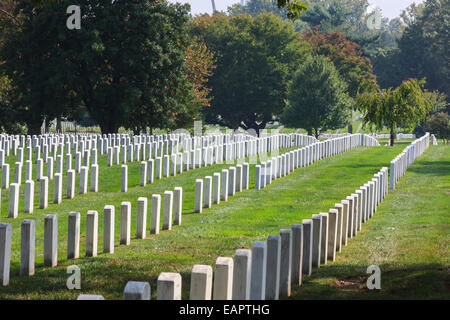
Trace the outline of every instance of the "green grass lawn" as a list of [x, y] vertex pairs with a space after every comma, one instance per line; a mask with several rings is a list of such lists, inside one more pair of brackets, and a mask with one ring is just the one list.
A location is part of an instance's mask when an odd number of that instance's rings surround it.
[[[129, 163], [129, 188], [127, 193], [120, 193], [120, 166], [107, 168], [105, 157], [100, 157], [100, 192], [77, 196], [73, 200], [64, 199], [61, 205], [50, 204], [46, 210], [37, 210], [32, 214], [23, 214], [22, 203], [17, 220], [7, 218], [7, 195], [3, 189], [1, 222], [11, 223], [13, 227], [13, 240], [11, 266], [11, 278], [9, 286], [0, 288], [0, 299], [75, 299], [80, 293], [101, 294], [107, 299], [121, 299], [126, 282], [130, 280], [149, 282], [152, 288], [152, 300], [156, 295], [156, 280], [160, 272], [180, 272], [183, 279], [183, 300], [189, 297], [190, 272], [194, 264], [214, 264], [218, 256], [234, 256], [235, 249], [250, 248], [254, 240], [265, 240], [269, 234], [278, 234], [280, 229], [287, 228], [316, 213], [325, 212], [371, 178], [381, 167], [386, 166], [409, 142], [403, 141], [392, 147], [357, 148], [342, 154], [317, 162], [310, 167], [298, 169], [288, 176], [277, 180], [263, 190], [254, 190], [254, 165], [250, 171], [250, 190], [243, 191], [200, 214], [193, 212], [195, 179], [218, 172], [231, 165], [217, 165], [186, 172], [176, 177], [166, 178], [145, 187], [139, 187], [139, 168], [137, 163]], [[332, 288], [336, 279], [365, 276], [365, 265], [381, 263], [371, 256], [391, 257], [383, 251], [395, 245], [390, 237], [397, 233], [387, 230], [377, 231], [376, 221], [385, 215], [392, 218], [392, 214], [383, 213], [383, 208], [388, 207], [390, 198], [401, 192], [409, 173], [398, 182], [396, 191], [390, 193], [378, 210], [374, 218], [364, 225], [363, 230], [338, 256], [337, 262], [322, 267], [299, 288], [293, 287], [294, 298], [333, 297], [329, 293], [337, 290], [336, 297], [342, 290]], [[183, 186], [183, 223], [169, 231], [161, 231], [159, 235], [147, 235], [147, 239], [134, 240], [137, 198], [163, 192], [177, 186]], [[446, 277], [448, 262], [448, 228], [436, 218], [426, 237], [409, 230], [408, 236], [420, 239], [416, 245], [427, 250], [437, 264], [445, 267], [441, 273]], [[20, 251], [20, 224], [23, 219], [36, 219], [36, 275], [28, 277], [19, 277]], [[43, 223], [45, 214], [58, 214], [59, 239], [58, 264], [56, 268], [43, 267]], [[80, 259], [66, 260], [67, 230], [67, 218], [70, 211], [81, 212], [81, 228]], [[116, 205], [116, 229], [115, 254], [102, 254], [102, 241], [103, 207], [108, 204]], [[86, 212], [95, 209], [99, 212], [99, 256], [94, 258], [84, 257]], [[132, 205], [132, 242], [128, 247], [118, 244], [120, 201], [130, 201]], [[432, 155], [437, 164], [427, 165], [427, 169], [448, 174], [449, 149], [441, 146], [427, 152], [410, 170], [413, 175], [415, 166]], [[430, 190], [430, 195], [442, 197], [440, 205], [434, 200], [435, 210], [442, 220], [448, 208], [448, 175], [439, 185], [432, 181], [428, 188], [447, 190], [441, 195]], [[81, 290], [67, 290], [66, 283], [68, 276], [65, 269], [74, 263], [81, 268]], [[406, 275], [402, 274], [393, 285], [398, 291], [402, 286], [402, 280]], [[415, 256], [405, 257], [404, 265], [413, 264], [417, 261]], [[387, 285], [388, 275], [382, 274], [382, 288]], [[431, 173], [427, 178], [440, 179], [438, 173]], [[364, 241], [368, 229], [375, 234]], [[373, 292], [360, 297], [380, 296]], [[400, 227], [389, 220], [385, 225]], [[434, 247], [438, 235], [440, 246]], [[417, 194], [414, 200], [423, 201]], [[381, 239], [388, 239], [386, 245]], [[385, 267], [381, 261], [382, 273]]]
[[[449, 210], [450, 206], [450, 147], [441, 144], [437, 146], [431, 146], [408, 170], [398, 182], [395, 190], [390, 190], [388, 195], [378, 208], [373, 218], [364, 224], [357, 237], [349, 240], [349, 245], [337, 254], [336, 261], [314, 270], [312, 276], [304, 278], [303, 285], [293, 287], [292, 299], [450, 299], [450, 256], [449, 252], [450, 236]], [[365, 283], [370, 275], [366, 273], [368, 265], [379, 265], [381, 272], [381, 290], [368, 290]]]

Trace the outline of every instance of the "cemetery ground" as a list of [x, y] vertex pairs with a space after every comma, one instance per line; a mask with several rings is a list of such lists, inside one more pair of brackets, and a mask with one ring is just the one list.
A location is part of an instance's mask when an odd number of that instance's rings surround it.
[[[337, 254], [335, 262], [321, 267], [308, 278], [301, 287], [294, 287], [291, 298], [302, 299], [450, 299], [450, 257], [449, 253], [450, 237], [449, 203], [450, 195], [450, 148], [440, 142], [439, 146], [432, 146], [408, 168], [404, 176], [398, 182], [394, 190], [389, 190], [388, 195], [380, 205], [373, 217], [363, 225], [358, 237], [351, 239], [341, 253]], [[378, 265], [381, 270], [381, 291], [366, 289], [366, 282], [369, 275], [365, 272], [369, 265]]]
[[[278, 234], [280, 230], [320, 212], [326, 212], [370, 178], [404, 149], [411, 141], [403, 140], [392, 147], [359, 147], [338, 155], [320, 160], [308, 167], [297, 169], [288, 176], [273, 181], [271, 185], [261, 190], [254, 190], [254, 164], [250, 168], [250, 188], [200, 213], [194, 213], [195, 179], [203, 178], [232, 165], [220, 164], [188, 171], [174, 177], [164, 178], [144, 187], [139, 186], [140, 162], [128, 163], [128, 193], [120, 192], [121, 165], [106, 167], [106, 155], [99, 156], [99, 193], [76, 194], [74, 199], [64, 199], [60, 205], [52, 204], [53, 181], [49, 182], [49, 207], [44, 210], [39, 209], [39, 183], [35, 185], [35, 209], [33, 214], [23, 214], [23, 200], [24, 180], [21, 186], [19, 217], [15, 219], [7, 218], [9, 190], [2, 190], [2, 206], [0, 221], [12, 224], [13, 230], [11, 261], [11, 278], [9, 286], [0, 288], [0, 297], [4, 299], [75, 299], [81, 293], [102, 295], [107, 299], [121, 299], [124, 287], [129, 280], [150, 282], [152, 299], [156, 299], [156, 279], [161, 272], [179, 272], [182, 276], [182, 299], [188, 299], [191, 268], [195, 263], [214, 266], [217, 256], [233, 257], [236, 249], [251, 248], [253, 241], [266, 240], [269, 234]], [[373, 218], [364, 224], [359, 236], [349, 240], [349, 245], [337, 254], [336, 262], [314, 269], [311, 276], [303, 276], [303, 286], [292, 286], [292, 299], [359, 298], [449, 298], [449, 265], [448, 248], [449, 242], [448, 201], [450, 186], [450, 147], [441, 145], [429, 148], [408, 170], [406, 174], [378, 208]], [[183, 188], [183, 217], [181, 226], [173, 226], [171, 231], [163, 230], [157, 235], [147, 233], [147, 239], [132, 239], [135, 233], [136, 207], [138, 197], [147, 197], [150, 203], [152, 194], [160, 194], [179, 186]], [[23, 219], [34, 219], [36, 223], [36, 270], [33, 276], [19, 276], [20, 254], [20, 224]], [[58, 266], [54, 268], [43, 267], [43, 223], [46, 214], [56, 214], [58, 218]], [[69, 212], [81, 212], [80, 259], [66, 259], [67, 223]], [[104, 205], [115, 205], [115, 254], [102, 254], [103, 210]], [[84, 257], [87, 210], [99, 211], [98, 257]], [[129, 246], [119, 245], [120, 205], [121, 201], [130, 201], [132, 206], [131, 242]], [[380, 264], [382, 291], [370, 291], [365, 288], [366, 268], [372, 264]], [[81, 268], [81, 290], [68, 290], [65, 283], [70, 275], [66, 271], [71, 264]], [[13, 157], [7, 157], [8, 164], [14, 163]], [[63, 190], [67, 187], [64, 175]], [[37, 173], [33, 164], [33, 177]], [[77, 192], [79, 179], [77, 174]]]

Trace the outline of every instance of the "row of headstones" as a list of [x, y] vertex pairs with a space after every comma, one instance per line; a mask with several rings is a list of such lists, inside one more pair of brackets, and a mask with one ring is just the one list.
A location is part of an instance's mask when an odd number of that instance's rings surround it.
[[[35, 268], [35, 220], [22, 220], [21, 229], [20, 275], [34, 276]], [[165, 191], [163, 195], [163, 213], [162, 230], [172, 230], [172, 225], [181, 225], [182, 217], [182, 187], [175, 187], [174, 191]], [[44, 266], [55, 267], [57, 263], [58, 233], [58, 223], [56, 214], [45, 215], [44, 226]], [[12, 225], [0, 222], [0, 281], [3, 286], [9, 285], [12, 232]], [[67, 259], [79, 259], [80, 235], [80, 222], [81, 216], [79, 212], [71, 212], [68, 217]], [[97, 257], [98, 247], [98, 212], [92, 210], [87, 212], [86, 219], [86, 237], [85, 254], [89, 257]], [[105, 205], [103, 215], [103, 253], [114, 253], [115, 207], [111, 205]], [[120, 233], [119, 244], [124, 245], [129, 245], [131, 240], [130, 232], [131, 228], [131, 202], [122, 202], [120, 210]], [[136, 239], [146, 239], [148, 198], [139, 196], [137, 203], [136, 234]], [[150, 234], [160, 234], [161, 195], [153, 193], [151, 201], [150, 225], [149, 230]]]
[[[244, 150], [245, 145], [241, 143], [235, 153], [231, 152], [234, 149], [228, 149], [228, 145], [223, 145], [223, 149], [218, 146], [199, 149], [184, 152], [165, 156], [163, 158], [159, 157], [141, 162], [140, 173], [140, 185], [144, 186], [148, 183], [153, 183], [154, 179], [160, 179], [164, 177], [174, 176], [190, 169], [199, 168], [203, 166], [210, 166], [214, 164], [222, 163], [222, 159], [226, 160], [239, 159], [243, 158], [245, 153]], [[128, 188], [128, 169], [127, 165], [122, 165], [121, 184], [121, 192], [127, 192]], [[301, 143], [309, 143], [309, 139], [299, 139], [303, 136], [299, 135], [294, 144]], [[249, 141], [250, 145], [256, 146], [255, 141]], [[250, 155], [255, 153], [250, 150]], [[307, 135], [302, 137], [310, 138]], [[250, 148], [251, 150], [257, 150], [254, 148]], [[239, 171], [239, 167], [234, 169]], [[109, 157], [108, 164], [111, 161]]]
[[[191, 161], [189, 166], [189, 158], [186, 151], [182, 158], [182, 154], [173, 154], [170, 161], [167, 154], [162, 162], [160, 157], [155, 160], [151, 159], [147, 162], [141, 162], [140, 186], [144, 186], [148, 183], [154, 183], [154, 173], [157, 179], [169, 176], [169, 165], [171, 168], [171, 175], [175, 176], [177, 172], [182, 174], [183, 166], [183, 157], [185, 160], [185, 170], [212, 164], [213, 162], [218, 163], [218, 157], [213, 158], [212, 149], [202, 148], [202, 152], [200, 155], [200, 149], [191, 152]], [[47, 176], [43, 176], [43, 163], [42, 159], [38, 159], [37, 168], [37, 180], [40, 181], [40, 208], [45, 209], [48, 205], [48, 182], [54, 178], [54, 203], [59, 204], [62, 200], [62, 157], [58, 154], [57, 173], [53, 176], [53, 159], [48, 157], [47, 172]], [[80, 153], [77, 153], [75, 165], [75, 170], [71, 170], [71, 156], [69, 153], [66, 158], [67, 162], [66, 167], [69, 168], [67, 175], [67, 198], [72, 199], [75, 195], [75, 174], [79, 169], [80, 175], [79, 193], [83, 194], [87, 193], [89, 168], [86, 165], [81, 167], [81, 160]], [[11, 185], [9, 202], [8, 217], [17, 218], [18, 212], [22, 165], [17, 161], [15, 169], [15, 182]], [[32, 162], [27, 159], [25, 172], [26, 178], [24, 203], [25, 201], [24, 213], [32, 213], [34, 204], [34, 182], [31, 178]], [[91, 173], [91, 191], [98, 192], [98, 176], [97, 153], [95, 152], [93, 157], [93, 161]], [[128, 167], [122, 164], [121, 185], [121, 192], [127, 192], [128, 188]], [[9, 186], [9, 165], [4, 163], [2, 174], [2, 188], [7, 189]], [[242, 170], [242, 165], [235, 168], [231, 168], [231, 170]], [[296, 143], [303, 143], [304, 141], [297, 139]], [[156, 174], [154, 171], [154, 163], [156, 163]], [[236, 176], [234, 174], [230, 174], [230, 179]], [[84, 160], [89, 162], [88, 155]], [[238, 153], [239, 157], [243, 153]], [[198, 160], [196, 164], [196, 157]]]
[[[191, 168], [219, 163], [223, 160], [230, 160], [242, 158], [245, 154], [246, 156], [256, 154], [258, 140], [253, 141], [239, 142], [232, 144], [225, 144], [219, 148], [218, 146], [199, 149], [190, 151], [190, 155], [187, 150], [183, 154], [179, 153], [170, 155], [173, 163], [178, 162], [178, 167], [177, 171], [181, 172], [183, 160], [187, 164], [191, 163]], [[39, 145], [37, 145], [36, 158], [36, 179], [38, 182], [43, 175], [43, 170], [44, 162], [47, 163], [47, 176], [51, 181], [54, 175], [53, 164], [53, 158], [45, 154], [43, 159], [39, 158], [40, 156]], [[90, 161], [90, 154], [92, 154], [92, 164], [97, 166], [97, 149], [93, 148], [91, 151], [87, 150], [75, 153], [75, 172], [80, 173], [82, 165], [82, 159], [84, 159], [83, 166], [89, 167]], [[293, 140], [293, 145], [311, 143], [312, 137], [301, 135], [294, 135], [292, 140], [291, 136], [282, 135], [264, 138], [270, 141], [276, 138], [281, 139], [283, 145], [290, 145]], [[19, 149], [19, 153], [18, 160], [15, 165], [15, 178], [14, 183], [20, 183], [21, 179], [23, 163], [23, 149]], [[120, 152], [119, 147], [108, 148], [108, 166], [112, 166], [113, 162], [119, 165], [119, 156]], [[5, 189], [9, 187], [9, 164], [0, 165], [2, 169], [2, 188]], [[25, 181], [32, 180], [32, 170], [31, 151], [28, 151], [25, 169]], [[63, 173], [63, 156], [60, 154], [56, 156], [56, 173]], [[72, 169], [72, 157], [69, 151], [66, 155], [66, 172]], [[127, 151], [123, 146], [122, 155], [122, 163], [125, 164]], [[133, 160], [133, 149], [131, 144], [128, 153]], [[140, 160], [139, 147], [136, 151], [136, 160]], [[161, 161], [161, 158], [155, 158], [157, 168]], [[169, 162], [169, 157], [167, 154], [164, 158], [165, 163]], [[156, 171], [157, 179], [161, 176], [159, 174], [161, 170]], [[143, 157], [145, 160], [145, 145], [143, 151]], [[273, 150], [270, 144], [268, 150]], [[0, 150], [0, 157], [1, 159], [2, 150]], [[186, 164], [185, 171], [189, 168]], [[63, 146], [59, 151], [63, 152]], [[169, 171], [164, 170], [164, 174]], [[172, 175], [176, 171], [172, 170]], [[274, 146], [278, 146], [275, 142]], [[261, 149], [266, 151], [266, 148]]]
[[[228, 257], [218, 257], [216, 261], [213, 281], [213, 268], [208, 265], [194, 265], [191, 272], [189, 299], [194, 300], [275, 300], [282, 296], [291, 296], [291, 285], [302, 285], [302, 274], [311, 275], [313, 267], [318, 268], [329, 261], [335, 261], [336, 255], [348, 242], [348, 238], [353, 238], [361, 230], [362, 224], [371, 218], [388, 191], [388, 168], [383, 168], [369, 181], [328, 212], [312, 216], [312, 219], [304, 219], [301, 224], [295, 224], [289, 229], [281, 229], [279, 235], [269, 235], [266, 241], [254, 241], [252, 250], [244, 249], [236, 250], [234, 258]], [[162, 272], [157, 279], [157, 300], [181, 300], [182, 279], [180, 273]], [[124, 290], [123, 299], [138, 300], [150, 300], [150, 284], [146, 282], [129, 281]], [[103, 296], [82, 294], [77, 299], [82, 300], [92, 300], [103, 299]]]
[[[78, 136], [70, 135], [63, 135], [59, 137], [44, 136], [34, 137], [27, 136], [25, 143], [25, 136], [21, 136], [20, 142], [18, 144], [19, 136], [9, 136], [9, 139], [2, 135], [0, 145], [0, 168], [4, 162], [4, 157], [9, 155], [10, 147], [10, 141], [13, 141], [13, 155], [18, 154], [18, 162], [23, 163], [23, 152], [26, 147], [26, 160], [32, 160], [32, 150], [34, 147], [35, 159], [35, 164], [40, 157], [42, 149], [44, 163], [49, 158], [57, 159], [57, 155], [63, 156], [65, 147], [67, 154], [71, 154], [71, 149], [77, 156], [78, 152], [83, 157], [88, 156], [92, 150], [100, 150], [100, 154], [107, 153], [112, 148], [116, 154], [121, 147], [125, 156], [122, 156], [122, 163], [126, 163], [126, 154], [128, 150], [128, 161], [134, 161], [146, 160], [167, 154], [178, 153], [182, 144], [183, 150], [194, 150], [198, 147], [220, 146], [253, 141], [256, 143], [259, 152], [267, 152], [274, 148], [274, 145], [281, 145], [281, 147], [288, 147], [294, 142], [297, 146], [302, 141], [304, 143], [315, 138], [298, 134], [279, 134], [266, 137], [256, 138], [248, 134], [203, 136], [190, 138], [187, 134], [177, 134], [174, 139], [152, 139], [154, 136], [134, 136], [135, 143], [131, 143], [131, 138], [127, 135], [118, 136], [117, 139], [113, 138], [103, 138], [97, 135], [92, 135], [90, 140], [85, 135], [78, 141]], [[148, 149], [148, 157], [145, 155]], [[118, 156], [116, 160], [118, 163]]]
[[203, 208], [211, 208], [212, 204], [218, 204], [222, 201], [228, 201], [228, 196], [234, 196], [236, 192], [240, 192], [249, 188], [249, 169], [250, 167], [248, 163], [244, 163], [233, 166], [228, 169], [223, 169], [221, 173], [215, 172], [212, 177], [207, 175], [204, 179], [196, 179], [195, 190], [195, 197], [194, 212], [201, 213]]
[[437, 140], [434, 134], [432, 134], [431, 137], [431, 141], [432, 145], [437, 146], [438, 144]]
[[395, 185], [400, 178], [404, 175], [407, 169], [410, 165], [414, 163], [415, 159], [421, 155], [428, 149], [430, 141], [430, 134], [426, 133], [425, 135], [418, 139], [414, 141], [404, 149], [402, 153], [400, 154], [390, 162], [390, 183], [389, 185], [391, 189], [395, 189]]
[[272, 180], [285, 176], [298, 168], [307, 166], [325, 157], [329, 157], [346, 151], [357, 146], [379, 146], [378, 142], [371, 137], [361, 134], [354, 134], [314, 143], [305, 147], [300, 148], [275, 157], [268, 161], [260, 164], [255, 167], [255, 189], [261, 189], [272, 182]]
[[[9, 186], [9, 198], [8, 217], [13, 218], [17, 218], [18, 216], [19, 205], [20, 183], [11, 183]], [[24, 204], [24, 213], [33, 213], [34, 209], [34, 200], [35, 194], [34, 189], [35, 183], [32, 179], [25, 181]], [[44, 209], [48, 207], [49, 198], [48, 194], [49, 190], [49, 178], [46, 176], [41, 176], [39, 181], [40, 185], [39, 198], [39, 208]], [[62, 202], [63, 193], [62, 174], [58, 172], [54, 176], [53, 199], [53, 203], [58, 204]], [[76, 175], [74, 170], [69, 170], [67, 173], [66, 196], [69, 200], [75, 198], [75, 183]], [[79, 194], [86, 194], [88, 191], [88, 182], [89, 168], [84, 166], [80, 169], [79, 182]], [[99, 172], [98, 165], [94, 164], [91, 167], [90, 192], [98, 192], [98, 182]], [[7, 177], [8, 170], [7, 169], [3, 171], [4, 181], [8, 181], [10, 177]]]

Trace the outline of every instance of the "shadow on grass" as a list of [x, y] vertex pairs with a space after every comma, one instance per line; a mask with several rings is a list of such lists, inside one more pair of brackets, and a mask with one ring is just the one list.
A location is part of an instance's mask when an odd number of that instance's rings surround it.
[[419, 174], [434, 175], [441, 176], [446, 175], [450, 175], [450, 161], [419, 161], [416, 166], [412, 166], [408, 168], [408, 171], [414, 172]]
[[384, 264], [379, 266], [381, 271], [381, 290], [368, 290], [366, 283], [371, 274], [366, 274], [366, 266], [332, 265], [322, 265], [319, 269], [315, 268], [311, 276], [307, 276], [303, 275], [303, 281], [301, 286], [292, 286], [292, 293], [290, 299], [380, 299], [450, 299], [450, 267], [438, 264], [415, 264], [402, 267], [390, 264]]

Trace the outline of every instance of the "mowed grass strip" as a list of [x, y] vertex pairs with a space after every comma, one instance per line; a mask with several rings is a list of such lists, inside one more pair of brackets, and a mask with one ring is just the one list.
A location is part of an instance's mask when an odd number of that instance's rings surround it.
[[[337, 254], [337, 261], [313, 270], [312, 277], [304, 277], [302, 286], [294, 286], [291, 299], [450, 299], [450, 256], [449, 252], [450, 240], [450, 147], [441, 144], [437, 146], [432, 146], [409, 168], [404, 177], [399, 180], [394, 190], [390, 190], [387, 196], [378, 208], [373, 218], [364, 224], [361, 232], [354, 238], [349, 240], [349, 245]], [[381, 290], [369, 290], [366, 285], [367, 279], [372, 274], [366, 274], [367, 266], [378, 265], [381, 271]]]
[[[218, 172], [231, 165], [217, 165], [186, 172], [179, 176], [161, 180], [145, 187], [139, 187], [139, 164], [131, 163], [129, 169], [129, 189], [127, 193], [120, 193], [120, 165], [110, 168], [100, 167], [100, 192], [83, 195], [71, 200], [64, 199], [61, 205], [50, 204], [48, 209], [36, 211], [32, 214], [19, 213], [19, 218], [15, 220], [6, 218], [3, 210], [1, 221], [13, 224], [13, 242], [10, 286], [0, 288], [0, 297], [8, 299], [75, 299], [80, 293], [101, 294], [108, 299], [121, 299], [126, 282], [130, 280], [151, 282], [153, 299], [156, 294], [156, 280], [160, 272], [181, 272], [183, 279], [183, 300], [189, 297], [190, 272], [194, 264], [214, 264], [218, 256], [233, 256], [236, 249], [250, 248], [254, 240], [265, 240], [269, 234], [279, 233], [280, 228], [288, 228], [315, 213], [325, 212], [368, 180], [383, 166], [388, 166], [390, 161], [410, 142], [404, 142], [392, 147], [357, 148], [342, 154], [317, 162], [310, 167], [297, 169], [294, 173], [275, 181], [263, 190], [254, 190], [254, 165], [250, 171], [250, 188], [209, 209], [205, 209], [201, 214], [193, 213], [195, 179]], [[149, 235], [143, 240], [132, 239], [130, 246], [118, 246], [120, 206], [121, 201], [130, 201], [132, 205], [132, 237], [135, 233], [136, 208], [137, 198], [143, 195], [151, 199], [151, 194], [172, 190], [177, 186], [183, 186], [183, 221], [181, 226], [174, 226], [172, 231], [161, 231], [159, 235]], [[20, 251], [20, 224], [23, 219], [36, 219], [36, 275], [29, 277], [19, 277]], [[45, 214], [58, 214], [59, 234], [58, 268], [43, 268], [43, 222]], [[81, 227], [80, 260], [66, 260], [67, 230], [67, 217], [70, 211], [81, 212]], [[116, 228], [115, 254], [101, 254], [102, 242], [103, 206], [107, 204], [116, 205]], [[97, 210], [99, 214], [99, 256], [94, 258], [84, 257], [85, 243], [86, 214], [88, 210]], [[66, 283], [68, 276], [65, 269], [74, 263], [81, 268], [81, 290], [67, 290]], [[109, 186], [102, 189], [102, 182]], [[5, 209], [5, 198], [2, 205]]]

